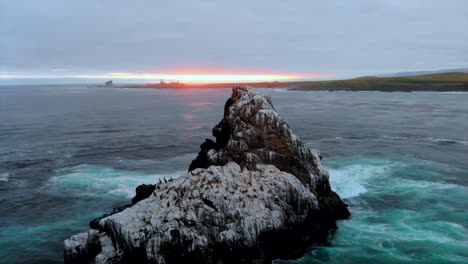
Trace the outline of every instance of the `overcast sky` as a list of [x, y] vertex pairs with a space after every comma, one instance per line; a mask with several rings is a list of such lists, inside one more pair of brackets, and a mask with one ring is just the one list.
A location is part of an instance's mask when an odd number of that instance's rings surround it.
[[282, 1], [269, 0], [265, 1], [202, 1], [152, 0], [148, 1], [84, 0], [76, 1], [54, 0], [0, 0], [0, 75], [54, 75], [99, 74], [111, 72], [127, 72], [178, 73], [189, 70], [204, 73], [325, 73], [340, 77], [400, 71], [425, 70], [464, 67], [468, 66], [468, 0], [403, 0], [381, 1], [372, 0]]

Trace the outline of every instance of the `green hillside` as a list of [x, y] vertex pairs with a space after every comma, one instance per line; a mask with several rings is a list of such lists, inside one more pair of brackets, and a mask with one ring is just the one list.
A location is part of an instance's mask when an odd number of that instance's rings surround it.
[[438, 74], [431, 74], [414, 76], [394, 77], [376, 77], [368, 76], [345, 80], [321, 81], [304, 82], [298, 83], [291, 89], [298, 90], [323, 90], [336, 91], [340, 90], [355, 91], [389, 91], [387, 92], [397, 91], [468, 91], [468, 73], [440, 73]]

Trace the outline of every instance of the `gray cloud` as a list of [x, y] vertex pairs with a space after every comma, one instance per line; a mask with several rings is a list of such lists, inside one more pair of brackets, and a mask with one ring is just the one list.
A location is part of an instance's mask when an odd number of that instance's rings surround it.
[[347, 76], [396, 71], [435, 69], [468, 66], [468, 2], [464, 0], [432, 1], [428, 0], [404, 0], [384, 1], [366, 0], [346, 1], [272, 1], [168, 1], [164, 0], [138, 1], [83, 0], [79, 1], [50, 0], [34, 1], [18, 1], [0, 0], [0, 72], [11, 74], [94, 74], [109, 72], [129, 72], [162, 71], [185, 64], [224, 69], [252, 69], [277, 72], [311, 72], [334, 73], [340, 76]]

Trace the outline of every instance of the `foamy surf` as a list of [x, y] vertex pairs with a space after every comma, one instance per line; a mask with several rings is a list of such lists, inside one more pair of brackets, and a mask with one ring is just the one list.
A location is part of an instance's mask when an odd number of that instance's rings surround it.
[[336, 191], [342, 198], [349, 198], [358, 196], [368, 191], [365, 186], [369, 181], [370, 178], [374, 178], [385, 177], [389, 173], [388, 168], [390, 164], [386, 161], [363, 159], [365, 163], [349, 165], [336, 168], [330, 168], [328, 169], [330, 177], [330, 183], [334, 191]]
[[352, 177], [357, 174], [353, 174], [352, 170], [346, 169], [329, 169], [330, 178], [330, 182], [332, 189], [336, 192], [343, 198], [349, 198], [357, 196], [368, 191], [366, 188], [354, 179], [358, 177]]
[[135, 189], [138, 185], [145, 184], [153, 184], [165, 179], [176, 178], [183, 174], [186, 171], [176, 171], [172, 173], [150, 174], [141, 172], [121, 170], [109, 167], [98, 165], [83, 164], [77, 166], [61, 169], [56, 171], [56, 176], [51, 177], [47, 185], [50, 192], [57, 193], [79, 194], [81, 196], [95, 197], [104, 196], [116, 196], [130, 198], [135, 195]]
[[4, 173], [0, 174], [0, 182], [7, 182], [9, 181], [10, 173]]
[[404, 140], [426, 141], [434, 143], [443, 144], [458, 144], [467, 145], [468, 141], [456, 139], [443, 138], [429, 137], [412, 137], [396, 136], [392, 136], [384, 135], [383, 138], [385, 139]]
[[[339, 136], [335, 137], [329, 137], [318, 139], [318, 141], [323, 141], [327, 142], [332, 141], [355, 141], [376, 140], [380, 140], [385, 139], [383, 140], [406, 141], [413, 141], [424, 142], [435, 143], [441, 145], [457, 144], [464, 145], [468, 145], [468, 141], [459, 139], [442, 138], [432, 137], [416, 137], [396, 136], [384, 135], [382, 136], [373, 136], [351, 137], [344, 137]], [[314, 144], [316, 141], [309, 141], [308, 144]]]
[[349, 263], [350, 259], [360, 259], [359, 263], [374, 263], [377, 255], [381, 263], [466, 263], [466, 254], [468, 247], [467, 243], [459, 243], [468, 239], [468, 230], [461, 224], [466, 218], [466, 212], [462, 206], [466, 200], [467, 186], [441, 181], [442, 176], [456, 173], [463, 174], [458, 168], [435, 162], [413, 158], [390, 160], [374, 158], [344, 158], [326, 160], [326, 165], [330, 167], [330, 182], [333, 189], [343, 197], [349, 198], [348, 203], [353, 216], [350, 220], [341, 222], [332, 242], [332, 246], [322, 246], [293, 263], [307, 264], [312, 263]]

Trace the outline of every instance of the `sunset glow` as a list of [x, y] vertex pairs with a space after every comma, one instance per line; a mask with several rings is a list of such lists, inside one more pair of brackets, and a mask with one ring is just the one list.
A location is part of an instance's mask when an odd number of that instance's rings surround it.
[[151, 80], [158, 81], [162, 79], [169, 81], [177, 81], [191, 83], [205, 83], [228, 82], [251, 82], [274, 81], [290, 81], [302, 79], [307, 79], [322, 78], [330, 76], [329, 74], [316, 74], [318, 73], [310, 74], [214, 74], [210, 73], [202, 74], [162, 74], [140, 73], [116, 72], [111, 73], [93, 75], [91, 74], [83, 75], [0, 75], [0, 79], [109, 79], [142, 80]]
[[259, 74], [191, 74], [143, 74], [121, 73], [111, 73], [104, 75], [87, 75], [75, 76], [78, 78], [103, 78], [126, 79], [133, 79], [156, 80], [164, 79], [171, 80], [177, 80], [185, 82], [217, 82], [240, 81], [266, 81], [287, 80], [299, 78], [299, 76], [291, 75], [281, 75]]

